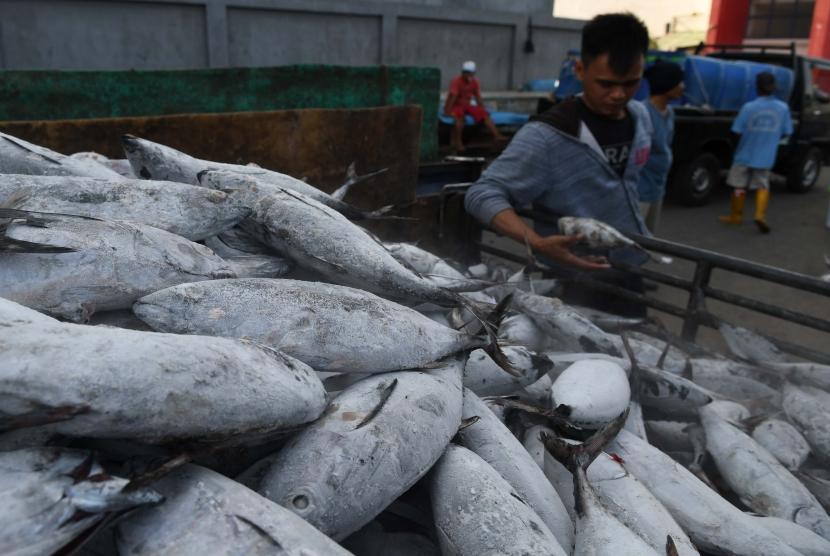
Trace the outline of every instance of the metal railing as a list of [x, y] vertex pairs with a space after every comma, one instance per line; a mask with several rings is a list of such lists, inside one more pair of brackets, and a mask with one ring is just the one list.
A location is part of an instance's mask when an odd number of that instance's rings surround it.
[[[637, 292], [593, 278], [587, 273], [578, 273], [578, 283], [600, 291], [610, 293], [682, 319], [683, 323], [681, 337], [685, 342], [694, 342], [701, 326], [716, 328], [725, 320], [710, 312], [705, 305], [708, 298], [824, 332], [830, 332], [830, 284], [814, 277], [652, 237], [630, 234], [629, 237], [648, 250], [689, 261], [695, 265], [693, 276], [689, 279], [665, 272], [633, 265], [616, 263], [612, 266], [652, 281], [686, 291], [689, 295], [685, 306], [679, 306], [646, 294]], [[715, 268], [816, 294], [827, 300], [829, 314], [824, 318], [806, 314], [710, 286], [712, 272]], [[764, 336], [781, 350], [819, 363], [830, 364], [830, 354], [780, 340], [776, 338]], [[524, 265], [527, 261], [525, 254], [520, 255], [477, 241], [478, 250]], [[521, 216], [549, 223], [556, 223], [550, 217], [533, 211], [519, 210]]]

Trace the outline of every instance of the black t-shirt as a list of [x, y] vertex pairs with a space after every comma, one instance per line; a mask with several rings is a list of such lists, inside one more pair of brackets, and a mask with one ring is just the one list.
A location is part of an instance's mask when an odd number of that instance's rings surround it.
[[584, 122], [599, 144], [612, 168], [621, 176], [624, 174], [635, 132], [635, 124], [633, 118], [626, 108], [625, 118], [619, 119], [613, 119], [599, 115], [590, 110], [580, 98], [578, 104], [579, 118]]

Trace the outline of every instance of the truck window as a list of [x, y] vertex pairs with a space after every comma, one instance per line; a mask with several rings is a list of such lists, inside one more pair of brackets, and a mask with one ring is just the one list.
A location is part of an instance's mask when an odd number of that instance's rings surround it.
[[810, 71], [805, 73], [805, 77], [809, 77], [810, 83], [809, 88], [805, 82], [805, 91], [811, 91], [811, 100], [824, 104], [830, 102], [830, 65], [826, 65], [814, 63], [810, 63], [809, 67]]

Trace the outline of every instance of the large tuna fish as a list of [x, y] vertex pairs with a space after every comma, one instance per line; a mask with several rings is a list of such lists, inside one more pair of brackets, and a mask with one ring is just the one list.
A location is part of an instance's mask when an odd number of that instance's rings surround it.
[[544, 435], [542, 439], [547, 450], [571, 471], [573, 476], [576, 522], [576, 536], [574, 556], [656, 556], [660, 554], [638, 535], [619, 520], [602, 503], [591, 485], [587, 476], [587, 469], [601, 452], [604, 445], [620, 431], [627, 415], [623, 414], [607, 424], [603, 428], [581, 445], [573, 445], [555, 437]]
[[352, 385], [335, 398], [324, 416], [290, 441], [280, 452], [258, 489], [266, 497], [286, 507], [335, 540], [341, 540], [369, 522], [424, 475], [441, 455], [461, 423], [463, 358], [450, 358], [441, 368], [428, 372], [404, 371], [373, 376]]
[[206, 555], [277, 554], [293, 555], [310, 554], [348, 556], [349, 552], [288, 510], [266, 499], [244, 486], [216, 472], [194, 465], [189, 465], [176, 470], [153, 485], [166, 497], [164, 504], [133, 514], [119, 524], [117, 535], [119, 553], [137, 555], [202, 556]]
[[265, 433], [292, 428], [316, 419], [325, 407], [325, 392], [314, 371], [302, 363], [277, 351], [242, 341], [198, 336], [184, 336], [61, 323], [34, 322], [9, 325], [0, 336], [0, 391], [6, 402], [4, 420], [40, 414], [51, 409], [78, 408], [77, 416], [54, 424], [54, 432], [72, 436], [136, 439], [157, 444], [183, 439], [217, 440], [249, 433]]
[[118, 512], [142, 505], [161, 502], [162, 498], [156, 491], [144, 488], [124, 492], [123, 488], [129, 483], [126, 479], [108, 476], [89, 452], [59, 448], [34, 448], [0, 452], [0, 554], [19, 556], [36, 556], [53, 553], [104, 519], [109, 512]]
[[565, 305], [557, 299], [524, 292], [516, 291], [513, 297], [513, 307], [531, 318], [537, 326], [551, 337], [557, 340], [559, 351], [575, 351], [598, 352], [616, 356], [621, 355], [611, 336], [606, 333], [577, 311]]
[[0, 267], [0, 296], [57, 316], [76, 321], [86, 320], [93, 312], [129, 308], [139, 297], [177, 283], [233, 277], [234, 273], [228, 265], [207, 248], [165, 231], [150, 226], [77, 217], [46, 215], [42, 218], [34, 218], [31, 213], [19, 211], [4, 211], [22, 219], [12, 221], [5, 230], [5, 236], [14, 240], [70, 250], [66, 253], [11, 252], [2, 254], [3, 263]]
[[167, 182], [153, 182], [141, 180], [40, 176], [0, 175], [0, 201], [15, 197], [21, 198], [13, 208], [50, 213], [62, 213], [111, 220], [136, 222], [153, 226], [195, 241], [217, 234], [234, 226], [249, 214], [250, 210], [238, 202], [236, 198], [222, 192], [184, 184]]
[[503, 351], [513, 369], [520, 372], [519, 376], [506, 373], [487, 353], [484, 349], [478, 349], [470, 353], [466, 363], [464, 374], [464, 385], [480, 396], [486, 396], [509, 395], [521, 388], [531, 385], [549, 370], [553, 368], [553, 363], [543, 355], [537, 355], [521, 346], [506, 346]]
[[819, 389], [807, 387], [799, 388], [790, 384], [784, 386], [782, 405], [787, 417], [800, 428], [812, 448], [813, 453], [826, 462], [830, 462], [830, 410], [830, 394]]
[[777, 419], [766, 419], [755, 427], [752, 433], [752, 438], [767, 450], [780, 462], [791, 471], [797, 470], [806, 460], [810, 452], [810, 447], [808, 442], [796, 428], [788, 422]]
[[442, 553], [463, 556], [495, 555], [518, 556], [531, 554], [541, 556], [563, 556], [567, 554], [542, 520], [500, 474], [480, 457], [468, 449], [451, 444], [435, 466], [430, 476], [430, 495], [436, 528]]
[[569, 553], [574, 543], [574, 529], [567, 510], [551, 484], [522, 445], [478, 396], [469, 390], [465, 390], [463, 419], [467, 420], [478, 416], [478, 421], [460, 431], [458, 437], [461, 445], [476, 453], [498, 472], [515, 490], [525, 503], [535, 511], [548, 527], [564, 550]]
[[616, 453], [624, 462], [625, 469], [642, 482], [670, 513], [697, 546], [710, 553], [734, 556], [756, 556], [760, 554], [775, 554], [779, 556], [798, 556], [798, 552], [759, 524], [750, 516], [740, 511], [690, 472], [662, 452], [623, 429], [607, 448], [610, 453]]
[[43, 175], [62, 176], [82, 176], [115, 179], [121, 179], [120, 175], [97, 162], [90, 160], [81, 160], [66, 156], [46, 148], [25, 141], [4, 133], [0, 133], [0, 172], [7, 174]]
[[[126, 134], [122, 139], [123, 147], [135, 174], [145, 179], [173, 181], [195, 185], [200, 185], [200, 173], [205, 181], [204, 186], [223, 188], [233, 183], [237, 176], [256, 179], [266, 191], [270, 184], [298, 192], [328, 206], [352, 219], [369, 219], [383, 216], [384, 209], [374, 212], [365, 212], [303, 181], [281, 173], [257, 167], [215, 162], [198, 159], [166, 146]], [[220, 171], [212, 178], [205, 178], [203, 172]]]
[[829, 541], [810, 530], [789, 520], [773, 517], [758, 516], [754, 518], [759, 522], [761, 526], [767, 529], [783, 540], [793, 548], [805, 556], [827, 556], [830, 552], [830, 541]]
[[394, 258], [417, 273], [439, 286], [459, 292], [480, 290], [487, 287], [490, 283], [468, 277], [439, 257], [415, 245], [404, 243], [383, 243], [384, 247], [391, 253]]
[[486, 345], [486, 339], [471, 336], [441, 325], [413, 310], [362, 290], [322, 283], [280, 279], [236, 279], [184, 284], [148, 295], [135, 304], [133, 312], [155, 329], [168, 332], [249, 338], [281, 350], [305, 362], [319, 371], [371, 373], [425, 367], [450, 354]]
[[761, 514], [790, 520], [809, 529], [826, 538], [830, 537], [830, 517], [811, 493], [765, 449], [747, 435], [721, 417], [715, 407], [719, 402], [715, 402], [700, 409], [701, 422], [706, 432], [706, 448], [714, 460], [723, 479], [748, 507]]

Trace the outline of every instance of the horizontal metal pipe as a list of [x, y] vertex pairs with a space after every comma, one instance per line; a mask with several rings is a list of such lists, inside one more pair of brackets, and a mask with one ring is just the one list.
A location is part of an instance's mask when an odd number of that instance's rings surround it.
[[795, 323], [826, 332], [830, 332], [830, 321], [771, 305], [761, 301], [749, 298], [736, 294], [718, 289], [705, 286], [703, 290], [706, 296], [718, 300]]

